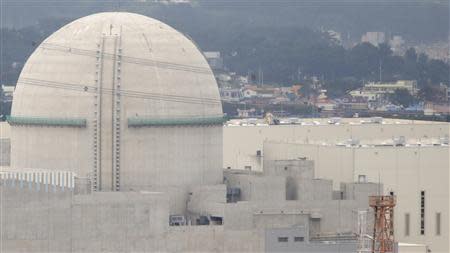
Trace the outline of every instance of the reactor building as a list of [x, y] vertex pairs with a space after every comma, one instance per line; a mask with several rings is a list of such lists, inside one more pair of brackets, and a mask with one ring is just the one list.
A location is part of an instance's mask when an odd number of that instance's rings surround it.
[[142, 190], [170, 192], [172, 209], [176, 214], [184, 211], [184, 205], [178, 204], [186, 201], [188, 186], [218, 183], [222, 181], [222, 111], [218, 89], [215, 79], [203, 55], [192, 41], [166, 24], [141, 15], [126, 13], [101, 13], [79, 19], [65, 26], [46, 39], [28, 59], [18, 81], [9, 121], [11, 125], [11, 168], [42, 168], [53, 170], [64, 168], [82, 177], [90, 178], [93, 191], [119, 191]]

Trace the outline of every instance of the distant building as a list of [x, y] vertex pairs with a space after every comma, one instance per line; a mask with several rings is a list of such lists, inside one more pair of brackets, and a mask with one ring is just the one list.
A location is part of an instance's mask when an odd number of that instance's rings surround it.
[[257, 92], [254, 90], [250, 88], [244, 88], [243, 91], [243, 96], [246, 98], [255, 98], [257, 96]]
[[394, 93], [396, 89], [397, 90], [401, 89], [405, 89], [410, 92], [410, 94], [414, 95], [417, 94], [418, 90], [417, 85], [417, 81], [413, 80], [399, 80], [395, 82], [373, 82], [369, 83], [364, 86], [364, 90], [369, 91], [371, 91], [381, 93]]
[[450, 115], [450, 106], [447, 104], [441, 105], [443, 104], [427, 103], [426, 103], [424, 107], [424, 114], [428, 116], [434, 115], [438, 116], [439, 115]]
[[379, 94], [375, 92], [371, 91], [367, 91], [362, 89], [357, 89], [359, 90], [354, 90], [349, 92], [350, 95], [355, 98], [362, 98], [367, 100], [368, 101], [374, 101], [378, 100], [379, 96]]
[[255, 117], [257, 116], [257, 112], [255, 108], [250, 108], [252, 109], [237, 109], [238, 115], [238, 117], [242, 118]]
[[337, 106], [336, 103], [330, 100], [326, 100], [328, 101], [321, 101], [316, 103], [316, 106], [322, 110], [323, 111], [333, 111], [335, 110]]
[[348, 102], [343, 102], [340, 104], [340, 108], [345, 111], [357, 111], [362, 112], [360, 111], [365, 111], [369, 110], [369, 105], [367, 102], [363, 101], [346, 101]]
[[397, 105], [389, 103], [387, 104], [379, 106], [381, 107], [374, 108], [378, 111], [392, 112], [399, 111], [402, 109], [402, 106]]
[[237, 102], [241, 100], [244, 97], [242, 92], [241, 89], [231, 88], [220, 88], [220, 95], [222, 100], [224, 101], [233, 102]]
[[12, 102], [14, 89], [15, 89], [15, 86], [6, 85], [2, 85], [1, 87], [2, 91], [2, 102]]
[[395, 90], [404, 89], [408, 91], [411, 95], [416, 95], [418, 91], [417, 85], [417, 81], [413, 80], [401, 80], [394, 82], [372, 82], [368, 83], [361, 89], [350, 91], [349, 94], [354, 98], [362, 98], [368, 101], [376, 101], [385, 96], [391, 94], [395, 92]]
[[259, 87], [255, 85], [248, 85], [243, 88], [244, 97], [247, 98], [274, 98], [281, 94], [281, 92], [280, 88], [264, 85]]
[[391, 49], [395, 55], [400, 55], [404, 54], [405, 50], [405, 42], [401, 36], [395, 35], [397, 36], [393, 36], [391, 40], [390, 39], [389, 44], [391, 48]]
[[422, 44], [414, 47], [417, 52], [418, 53], [422, 53], [426, 54], [429, 58], [439, 60], [441, 60], [448, 63], [449, 61], [449, 56], [450, 58], [449, 51], [450, 49], [448, 41], [442, 41], [444, 42], [440, 42], [429, 44]]
[[375, 46], [379, 46], [378, 45], [383, 43], [386, 42], [385, 33], [383, 32], [368, 32], [362, 36], [361, 41], [362, 42], [366, 42], [371, 44]]
[[221, 56], [221, 53], [216, 51], [211, 51], [209, 52], [204, 52], [204, 55], [210, 66], [213, 70], [221, 70], [224, 68], [223, 59]]
[[334, 101], [330, 100], [326, 94], [327, 92], [327, 90], [323, 89], [319, 91], [320, 93], [315, 99], [315, 103], [314, 103], [316, 107], [324, 111], [333, 111], [336, 109], [337, 105]]

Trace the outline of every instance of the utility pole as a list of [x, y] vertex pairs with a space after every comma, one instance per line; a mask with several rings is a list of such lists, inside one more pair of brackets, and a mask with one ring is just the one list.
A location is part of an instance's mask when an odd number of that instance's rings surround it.
[[381, 84], [382, 80], [382, 62], [380, 58], [379, 63], [379, 81]]

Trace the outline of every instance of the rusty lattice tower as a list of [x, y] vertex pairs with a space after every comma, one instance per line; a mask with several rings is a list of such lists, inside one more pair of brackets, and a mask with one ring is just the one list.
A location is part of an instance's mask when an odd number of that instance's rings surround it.
[[371, 196], [369, 199], [369, 204], [374, 210], [374, 223], [373, 234], [372, 253], [395, 253], [394, 225], [394, 209], [396, 202], [395, 196]]

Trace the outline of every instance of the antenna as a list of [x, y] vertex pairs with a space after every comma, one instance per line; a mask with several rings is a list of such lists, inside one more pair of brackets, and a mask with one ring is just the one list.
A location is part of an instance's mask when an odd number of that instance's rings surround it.
[[115, 0], [117, 1], [113, 2], [114, 6], [114, 11], [120, 11], [121, 4], [120, 0]]
[[382, 193], [381, 192], [381, 175], [379, 171], [378, 174], [378, 194], [380, 197]]

